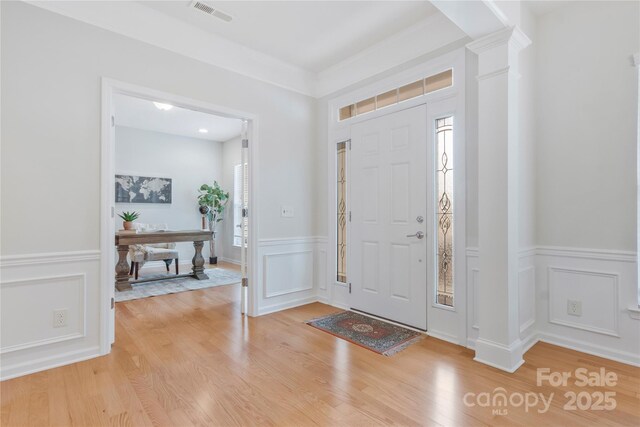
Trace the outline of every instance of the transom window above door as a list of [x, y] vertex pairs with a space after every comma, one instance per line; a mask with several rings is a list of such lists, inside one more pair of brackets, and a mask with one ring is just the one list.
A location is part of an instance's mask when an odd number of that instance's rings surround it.
[[339, 111], [339, 121], [343, 121], [357, 116], [366, 113], [370, 112], [430, 93], [449, 87], [453, 85], [453, 70], [449, 69], [440, 73], [427, 77], [394, 89], [340, 108]]

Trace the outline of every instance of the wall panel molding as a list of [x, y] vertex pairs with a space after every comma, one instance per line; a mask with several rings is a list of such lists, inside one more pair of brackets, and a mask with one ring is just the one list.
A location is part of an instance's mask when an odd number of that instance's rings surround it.
[[549, 256], [566, 257], [584, 259], [607, 261], [627, 262], [634, 263], [637, 261], [637, 252], [602, 249], [581, 248], [567, 247], [541, 246], [536, 248], [536, 255], [541, 256]]
[[0, 257], [0, 268], [6, 268], [22, 266], [30, 266], [44, 264], [48, 264], [71, 263], [87, 261], [95, 261], [100, 259], [101, 251], [99, 250], [86, 250], [84, 251], [58, 252], [52, 253], [20, 254], [22, 255], [7, 255]]
[[[269, 298], [313, 289], [314, 285], [313, 250], [290, 251], [268, 254], [263, 256], [264, 267], [264, 297]], [[274, 290], [275, 283], [279, 284], [278, 288], [282, 288], [282, 283], [291, 283], [297, 284], [301, 283], [303, 285], [288, 287], [284, 289]], [[303, 268], [298, 271], [297, 268]]]
[[[60, 328], [61, 334], [55, 336], [30, 340], [12, 345], [0, 347], [0, 354], [4, 354], [21, 350], [58, 343], [85, 337], [87, 329], [86, 316], [86, 274], [82, 273], [57, 276], [50, 276], [31, 278], [9, 281], [4, 281], [0, 284], [0, 288], [4, 291], [9, 288], [13, 288], [41, 286], [50, 287], [56, 282], [60, 283], [68, 282], [77, 284], [80, 292], [79, 303], [74, 312], [80, 315], [74, 329]], [[6, 298], [6, 292], [2, 292], [4, 298]], [[3, 339], [3, 345], [6, 341], [6, 335]], [[30, 294], [33, 291], [24, 291]]]
[[[97, 345], [100, 331], [100, 313], [88, 310], [88, 303], [100, 299], [100, 266], [101, 252], [97, 250], [27, 254], [3, 256], [0, 260], [2, 271], [2, 280], [0, 284], [2, 332], [2, 346], [0, 350], [0, 376], [3, 380], [68, 364], [100, 355], [100, 349]], [[53, 318], [55, 310], [67, 310], [67, 325], [59, 328], [54, 327]], [[36, 293], [42, 297], [37, 299], [31, 297]]]
[[[614, 273], [607, 273], [591, 270], [562, 267], [548, 267], [549, 305], [549, 322], [558, 325], [585, 330], [587, 331], [619, 337], [618, 320], [620, 311], [619, 304], [619, 275]], [[584, 313], [585, 308], [583, 305], [583, 313], [580, 317], [575, 317], [576, 321], [572, 321], [569, 317], [565, 318], [561, 318], [561, 313], [566, 312], [566, 306], [560, 302], [561, 312], [554, 312], [555, 305], [559, 303], [556, 299], [561, 291], [555, 291], [561, 286], [565, 285], [567, 281], [560, 283], [559, 275], [563, 275], [576, 276], [574, 280], [579, 280], [578, 277], [582, 276], [582, 281], [587, 280], [600, 279], [600, 284], [607, 285], [611, 288], [604, 291], [599, 297], [595, 296], [591, 292], [589, 296], [593, 297], [601, 310], [597, 312], [602, 316], [603, 313], [611, 318], [611, 326], [595, 326], [597, 319], [588, 319], [589, 313]], [[607, 296], [611, 296], [610, 307], [603, 306]], [[583, 317], [587, 319], [582, 322], [578, 321]]]

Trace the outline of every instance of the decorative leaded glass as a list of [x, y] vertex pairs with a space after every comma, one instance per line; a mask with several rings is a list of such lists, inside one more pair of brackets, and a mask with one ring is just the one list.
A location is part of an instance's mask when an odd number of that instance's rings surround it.
[[442, 305], [453, 306], [454, 289], [453, 274], [453, 234], [454, 230], [453, 223], [453, 209], [454, 205], [453, 196], [453, 117], [447, 117], [436, 120], [436, 138], [437, 148], [436, 155], [437, 177], [437, 246], [438, 250], [437, 257], [437, 302]]
[[346, 142], [341, 142], [337, 144], [337, 281], [346, 283], [347, 279], [346, 250], [347, 252], [347, 228], [346, 224], [347, 220], [346, 204]]

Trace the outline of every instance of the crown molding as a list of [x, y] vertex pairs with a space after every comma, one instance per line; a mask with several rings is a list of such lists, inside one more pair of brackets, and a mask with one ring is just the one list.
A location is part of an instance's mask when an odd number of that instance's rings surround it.
[[531, 40], [518, 26], [514, 26], [486, 35], [467, 44], [467, 48], [474, 53], [479, 54], [501, 45], [508, 44], [518, 52], [531, 44]]
[[137, 40], [165, 49], [184, 56], [270, 84], [308, 96], [320, 98], [397, 67], [465, 37], [465, 33], [443, 15], [438, 13], [364, 50], [348, 59], [317, 73], [307, 70], [193, 26], [187, 23], [135, 2], [92, 2], [24, 0], [27, 4]]
[[465, 33], [456, 26], [442, 14], [437, 13], [376, 44], [371, 46], [348, 59], [332, 66], [318, 73], [316, 94], [318, 98], [328, 95], [406, 63], [466, 37]]
[[29, 4], [92, 25], [168, 50], [248, 77], [312, 97], [315, 91], [316, 75], [309, 71], [216, 35], [212, 34], [172, 17], [135, 2], [78, 2], [38, 1], [24, 0]]

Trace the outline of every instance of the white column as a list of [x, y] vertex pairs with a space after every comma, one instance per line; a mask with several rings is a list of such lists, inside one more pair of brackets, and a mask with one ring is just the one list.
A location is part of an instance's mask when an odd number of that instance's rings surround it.
[[514, 372], [523, 362], [522, 344], [519, 338], [518, 303], [518, 112], [518, 53], [531, 43], [526, 35], [515, 26], [490, 34], [470, 43], [467, 48], [478, 55], [478, 91], [479, 196], [479, 221], [480, 279], [477, 299], [478, 307], [479, 338], [476, 343], [476, 355], [475, 360], [509, 372]]

